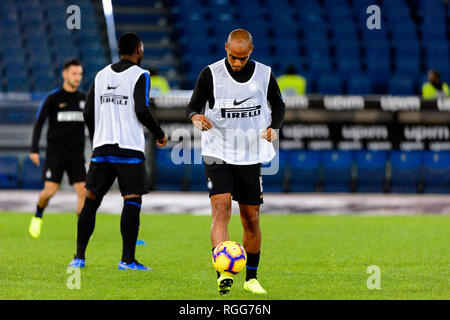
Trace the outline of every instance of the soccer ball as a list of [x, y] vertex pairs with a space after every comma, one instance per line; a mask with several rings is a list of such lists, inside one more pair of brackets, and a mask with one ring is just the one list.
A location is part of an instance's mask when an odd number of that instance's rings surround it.
[[219, 273], [229, 275], [235, 275], [242, 271], [246, 265], [247, 257], [246, 253], [243, 247], [239, 244], [233, 241], [225, 241], [216, 246], [212, 254], [212, 261], [215, 268]]

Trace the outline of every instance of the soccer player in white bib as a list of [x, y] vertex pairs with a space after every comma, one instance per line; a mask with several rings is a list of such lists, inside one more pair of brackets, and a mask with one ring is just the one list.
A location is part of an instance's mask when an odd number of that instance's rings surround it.
[[[248, 256], [244, 289], [256, 294], [265, 294], [266, 292], [257, 279], [257, 269], [259, 264], [261, 244], [260, 215], [260, 206], [263, 202], [262, 190], [261, 163], [268, 162], [276, 155], [272, 143], [277, 137], [275, 129], [280, 129], [284, 116], [285, 107], [278, 85], [270, 67], [249, 58], [254, 47], [250, 33], [242, 29], [236, 29], [230, 33], [225, 45], [227, 57], [212, 64], [203, 69], [199, 76], [190, 102], [186, 110], [187, 117], [198, 129], [202, 130], [202, 154], [212, 210], [211, 243], [213, 250], [220, 243], [229, 239], [227, 227], [231, 216], [231, 201], [235, 199], [239, 204], [241, 221], [244, 229], [243, 244]], [[228, 294], [234, 279], [227, 275], [218, 273], [217, 285], [220, 294]], [[204, 114], [200, 114], [204, 107]]]
[[98, 72], [88, 93], [84, 113], [84, 118], [93, 141], [93, 151], [86, 180], [86, 199], [78, 220], [77, 243], [77, 253], [69, 265], [81, 268], [85, 266], [85, 252], [90, 238], [94, 230], [96, 214], [104, 196], [117, 178], [120, 190], [124, 201], [121, 217], [120, 228], [123, 242], [122, 257], [118, 265], [118, 270], [152, 270], [135, 259], [135, 248], [139, 230], [142, 195], [148, 193], [148, 184], [145, 163], [145, 145], [144, 126], [155, 134], [157, 146], [164, 146], [168, 138], [151, 112], [149, 103], [150, 85], [150, 76], [148, 71], [140, 67], [144, 52], [143, 43], [136, 33], [125, 33], [119, 39], [119, 54], [122, 59], [118, 62], [107, 66]]

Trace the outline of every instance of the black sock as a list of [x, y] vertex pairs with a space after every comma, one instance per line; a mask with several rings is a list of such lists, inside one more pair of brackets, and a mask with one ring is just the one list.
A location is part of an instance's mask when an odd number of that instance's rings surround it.
[[43, 216], [43, 212], [45, 208], [46, 207], [42, 208], [38, 206], [40, 205], [37, 205], [36, 208], [35, 217], [42, 218]]
[[256, 253], [251, 253], [247, 252], [247, 256], [246, 273], [246, 281], [251, 280], [249, 279], [257, 278], [257, 270], [259, 263], [260, 256], [260, 252]]
[[77, 240], [77, 252], [75, 258], [81, 259], [85, 259], [85, 253], [87, 245], [95, 227], [96, 212], [101, 204], [101, 200], [93, 200], [89, 198], [86, 198], [84, 205], [81, 211], [78, 219]]
[[[217, 271], [216, 270], [217, 276], [218, 279], [220, 277], [220, 273]], [[212, 248], [212, 252], [214, 252], [215, 248], [216, 247]]]
[[120, 227], [123, 241], [122, 261], [128, 264], [135, 261], [135, 253], [136, 243], [138, 236], [139, 227], [140, 221], [140, 216], [139, 218], [141, 208], [142, 200], [141, 198], [131, 198], [126, 200], [125, 199], [121, 219], [121, 223]]

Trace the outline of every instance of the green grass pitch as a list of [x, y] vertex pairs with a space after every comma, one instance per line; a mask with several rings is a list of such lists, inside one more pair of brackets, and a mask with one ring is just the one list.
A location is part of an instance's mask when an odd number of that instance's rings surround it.
[[[450, 299], [450, 216], [405, 216], [383, 217], [287, 215], [261, 215], [263, 242], [258, 278], [268, 293], [265, 297], [254, 296], [243, 290], [244, 272], [237, 275], [230, 296], [219, 297], [215, 281], [216, 276], [212, 266], [209, 234], [211, 217], [207, 216], [177, 215], [141, 215], [140, 238], [149, 244], [137, 247], [137, 260], [154, 268], [151, 272], [135, 271], [118, 271], [117, 266], [121, 255], [120, 216], [98, 213], [94, 234], [86, 252], [87, 267], [80, 272], [81, 289], [67, 289], [67, 279], [72, 275], [67, 273], [67, 267], [75, 251], [76, 218], [74, 214], [45, 214], [41, 237], [37, 240], [29, 238], [27, 230], [31, 214], [0, 212], [0, 300], [13, 299], [204, 299], [268, 299], [272, 300], [329, 299]], [[366, 270], [371, 265], [379, 266], [381, 289], [368, 290], [366, 282], [371, 275]], [[238, 215], [232, 217], [229, 227], [230, 240], [242, 242], [242, 229]]]

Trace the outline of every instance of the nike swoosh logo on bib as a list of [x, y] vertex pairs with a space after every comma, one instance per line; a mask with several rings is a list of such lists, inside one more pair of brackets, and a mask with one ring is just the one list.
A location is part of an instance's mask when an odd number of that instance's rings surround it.
[[238, 105], [239, 105], [248, 100], [252, 98], [253, 97], [249, 97], [249, 98], [239, 101], [236, 101], [236, 99], [234, 100], [233, 105], [237, 106]]

